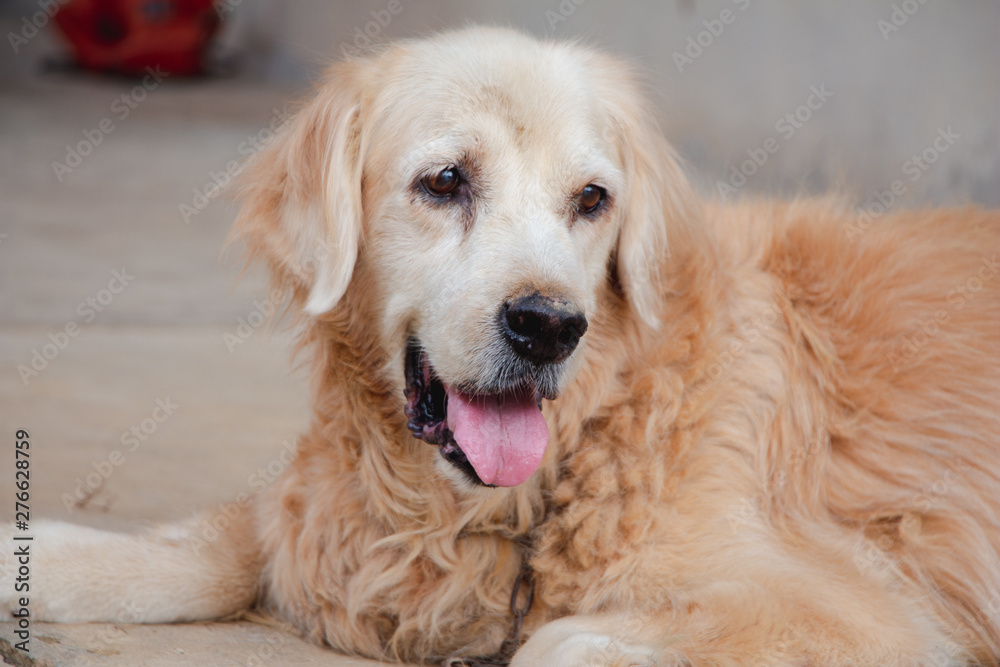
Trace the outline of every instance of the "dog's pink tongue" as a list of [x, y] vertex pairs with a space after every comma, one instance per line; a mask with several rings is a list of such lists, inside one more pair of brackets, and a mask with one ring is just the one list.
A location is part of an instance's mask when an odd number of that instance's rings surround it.
[[448, 424], [456, 441], [484, 484], [508, 487], [520, 484], [529, 478], [540, 464], [549, 440], [548, 427], [534, 398], [528, 393], [521, 395], [471, 396], [455, 392], [448, 386]]

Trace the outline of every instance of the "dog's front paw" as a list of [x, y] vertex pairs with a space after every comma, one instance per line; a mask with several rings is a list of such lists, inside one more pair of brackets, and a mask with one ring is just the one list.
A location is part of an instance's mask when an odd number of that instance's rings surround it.
[[535, 667], [542, 665], [549, 667], [679, 667], [690, 664], [683, 658], [641, 643], [617, 636], [615, 631], [622, 626], [608, 617], [579, 617], [575, 616], [558, 620], [545, 625], [518, 651], [511, 663], [511, 667]]

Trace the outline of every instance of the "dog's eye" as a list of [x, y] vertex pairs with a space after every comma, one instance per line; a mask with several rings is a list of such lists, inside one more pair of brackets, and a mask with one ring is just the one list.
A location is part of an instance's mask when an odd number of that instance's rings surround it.
[[606, 191], [599, 186], [593, 184], [589, 184], [582, 189], [577, 198], [577, 205], [580, 212], [584, 214], [589, 214], [595, 212], [606, 198]]
[[443, 197], [452, 194], [461, 182], [461, 178], [457, 169], [453, 167], [449, 167], [437, 173], [428, 176], [424, 178], [423, 183], [428, 192], [434, 196]]

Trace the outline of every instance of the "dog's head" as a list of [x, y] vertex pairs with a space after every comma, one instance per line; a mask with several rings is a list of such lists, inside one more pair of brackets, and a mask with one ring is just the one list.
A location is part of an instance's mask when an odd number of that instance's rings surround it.
[[253, 161], [248, 173], [245, 204], [237, 230], [283, 279], [296, 285], [308, 314], [316, 319], [363, 302], [371, 310], [366, 331], [393, 361], [387, 371], [398, 385], [412, 434], [440, 447], [442, 471], [485, 485], [514, 486], [524, 481], [538, 468], [549, 437], [540, 402], [556, 398], [582, 360], [589, 325], [607, 293], [644, 327], [659, 326], [662, 267], [669, 255], [671, 231], [686, 225], [691, 197], [684, 177], [654, 125], [628, 66], [573, 44], [546, 43], [506, 30], [473, 29], [395, 45], [378, 55], [334, 65], [316, 95], [281, 136]]

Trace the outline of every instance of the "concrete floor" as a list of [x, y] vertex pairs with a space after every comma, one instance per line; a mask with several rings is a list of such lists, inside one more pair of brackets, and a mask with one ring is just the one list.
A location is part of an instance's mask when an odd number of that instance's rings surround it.
[[[31, 516], [120, 529], [182, 517], [250, 490], [248, 479], [257, 468], [275, 462], [284, 442], [294, 440], [309, 418], [304, 375], [291, 371], [286, 334], [261, 327], [230, 350], [223, 339], [256, 309], [253, 300], [267, 297], [261, 275], [252, 274], [237, 284], [239, 263], [218, 257], [236, 210], [220, 195], [186, 224], [180, 210], [238, 155], [239, 143], [259, 133], [286, 104], [291, 91], [235, 82], [163, 82], [122, 119], [119, 98], [135, 85], [126, 81], [55, 76], [0, 81], [0, 435], [10, 446], [0, 452], [0, 495], [4, 522], [12, 519], [14, 432], [27, 428], [31, 438]], [[275, 628], [244, 622], [162, 626], [34, 624], [31, 657], [40, 665], [376, 665], [338, 656]], [[68, 148], [95, 137], [105, 118], [114, 125], [71, 172], [58, 174], [52, 162], [66, 162]], [[0, 655], [12, 655], [13, 625], [0, 622]], [[175, 406], [161, 424], [152, 419], [158, 401]], [[123, 447], [122, 438], [136, 426], [140, 435], [136, 447]], [[107, 462], [113, 449], [123, 450], [125, 459], [111, 467]], [[35, 375], [18, 371], [31, 366], [36, 350]]]

